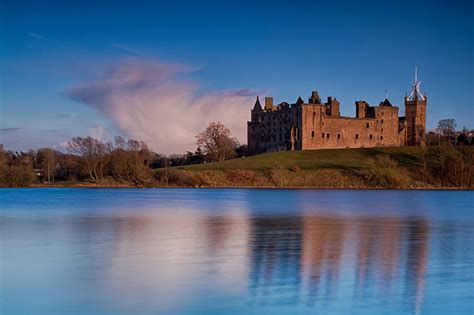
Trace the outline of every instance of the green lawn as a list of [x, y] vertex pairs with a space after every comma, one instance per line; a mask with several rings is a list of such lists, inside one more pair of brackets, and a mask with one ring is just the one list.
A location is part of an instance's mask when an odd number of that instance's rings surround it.
[[250, 169], [255, 170], [259, 170], [276, 167], [281, 168], [288, 168], [296, 166], [302, 169], [320, 169], [324, 168], [339, 169], [357, 169], [366, 167], [371, 159], [378, 154], [387, 154], [401, 165], [410, 167], [416, 165], [418, 160], [417, 155], [420, 150], [418, 147], [401, 147], [397, 148], [378, 148], [356, 149], [334, 149], [303, 151], [266, 153], [254, 156], [229, 160], [222, 162], [210, 163], [180, 167], [178, 168], [192, 171], [211, 170]]

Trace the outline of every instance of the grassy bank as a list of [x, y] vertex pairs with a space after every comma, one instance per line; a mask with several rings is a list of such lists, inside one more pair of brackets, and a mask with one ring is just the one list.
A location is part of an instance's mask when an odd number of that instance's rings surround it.
[[472, 189], [474, 177], [473, 158], [474, 148], [436, 147], [427, 148], [413, 147], [402, 147], [400, 148], [381, 148], [326, 150], [268, 153], [245, 158], [235, 159], [222, 162], [201, 164], [168, 169], [160, 169], [156, 171], [155, 178], [162, 185], [168, 186], [207, 187], [276, 187], [341, 188], [396, 188], [413, 189], [426, 188], [430, 189], [451, 188]]

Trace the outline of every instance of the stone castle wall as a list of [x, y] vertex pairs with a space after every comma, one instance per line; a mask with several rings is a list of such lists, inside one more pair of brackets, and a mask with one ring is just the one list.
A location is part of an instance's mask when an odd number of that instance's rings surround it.
[[357, 118], [326, 115], [321, 105], [309, 105], [302, 105], [301, 148], [303, 150], [330, 148], [354, 148], [369, 147], [392, 146], [399, 146], [398, 127], [398, 107], [375, 107], [375, 117], [363, 117]]
[[415, 130], [424, 128], [426, 116], [426, 102], [419, 107], [419, 101], [412, 104], [405, 98], [408, 119], [399, 116], [399, 108], [393, 105], [386, 99], [377, 106], [371, 106], [363, 101], [355, 101], [356, 111], [356, 117], [348, 117], [340, 116], [340, 103], [335, 99], [329, 97], [326, 103], [322, 104], [317, 92], [313, 92], [306, 104], [300, 97], [295, 104], [282, 103], [273, 107], [273, 98], [266, 98], [264, 109], [258, 99], [252, 111], [252, 119], [248, 123], [248, 146], [250, 152], [255, 153], [288, 150], [308, 150], [332, 148], [360, 148], [409, 145], [418, 140]]

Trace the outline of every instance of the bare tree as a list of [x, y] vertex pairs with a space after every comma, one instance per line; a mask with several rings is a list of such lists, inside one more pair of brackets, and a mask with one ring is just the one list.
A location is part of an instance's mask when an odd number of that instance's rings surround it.
[[0, 145], [0, 167], [6, 166], [8, 162], [8, 159], [7, 152], [4, 150], [3, 145]]
[[84, 168], [93, 182], [99, 182], [103, 177], [105, 167], [106, 163], [106, 155], [108, 146], [96, 139], [89, 137], [84, 138], [80, 137], [76, 137], [69, 141], [68, 146], [71, 153], [77, 154], [82, 157], [84, 164]]
[[111, 175], [116, 179], [121, 182], [127, 181], [139, 184], [145, 184], [151, 177], [149, 165], [148, 165], [151, 158], [151, 152], [145, 143], [136, 140], [130, 139], [127, 141], [121, 137], [116, 137], [110, 155], [110, 167]]
[[236, 149], [239, 144], [236, 138], [231, 137], [230, 130], [223, 124], [219, 122], [211, 122], [205, 130], [201, 132], [196, 136], [197, 140], [196, 144], [197, 144], [211, 161], [222, 161], [236, 156]]
[[147, 182], [150, 176], [150, 170], [148, 166], [148, 162], [150, 159], [151, 153], [146, 143], [139, 141], [130, 139], [127, 143], [127, 146], [130, 153], [129, 163], [129, 167], [131, 171], [132, 180], [137, 183], [143, 183]]
[[437, 131], [445, 136], [447, 143], [450, 137], [454, 132], [457, 125], [455, 119], [443, 119], [438, 122], [438, 124]]
[[120, 182], [129, 181], [128, 155], [125, 138], [124, 140], [121, 136], [116, 136], [114, 142], [114, 147], [111, 153], [110, 158], [110, 165], [111, 175]]
[[56, 154], [53, 149], [47, 148], [42, 148], [44, 149], [39, 149], [37, 154], [39, 161], [40, 164], [43, 170], [44, 178], [49, 182], [53, 181], [54, 183], [55, 178], [57, 161]]

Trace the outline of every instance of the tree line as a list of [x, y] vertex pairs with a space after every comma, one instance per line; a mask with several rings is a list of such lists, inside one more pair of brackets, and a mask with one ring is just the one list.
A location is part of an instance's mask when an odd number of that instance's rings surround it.
[[122, 184], [145, 185], [153, 181], [153, 169], [217, 161], [221, 161], [240, 156], [245, 156], [247, 152], [246, 147], [239, 144], [236, 138], [232, 137], [229, 129], [221, 123], [214, 122], [196, 136], [197, 150], [183, 154], [164, 155], [153, 152], [144, 142], [132, 139], [125, 139], [119, 136], [115, 137], [113, 141], [104, 142], [90, 137], [76, 137], [68, 141], [66, 152], [45, 148], [23, 152], [7, 151], [0, 144], [0, 186], [7, 187], [24, 187], [40, 181], [45, 183], [86, 181], [91, 183], [112, 182]]
[[429, 145], [453, 144], [454, 145], [474, 145], [474, 141], [473, 137], [474, 133], [474, 130], [469, 130], [465, 125], [460, 131], [456, 131], [457, 123], [455, 119], [443, 119], [438, 122], [438, 125], [435, 132], [428, 132], [426, 136], [426, 143]]

